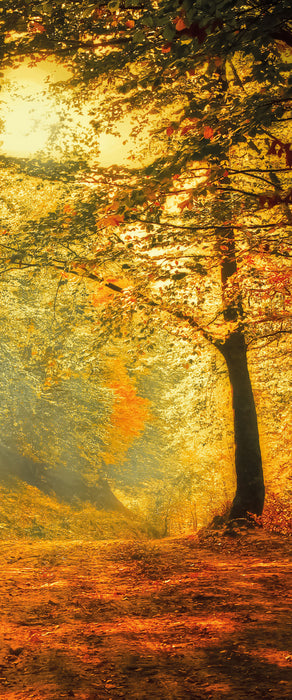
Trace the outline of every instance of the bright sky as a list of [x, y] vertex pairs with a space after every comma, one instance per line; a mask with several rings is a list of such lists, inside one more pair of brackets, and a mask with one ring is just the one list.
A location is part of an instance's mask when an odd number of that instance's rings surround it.
[[[0, 115], [3, 125], [0, 135], [0, 151], [6, 155], [17, 157], [32, 157], [41, 151], [45, 151], [47, 155], [55, 157], [54, 149], [58, 142], [58, 130], [62, 145], [66, 142], [70, 150], [75, 145], [78, 135], [89, 131], [91, 117], [89, 113], [93, 106], [92, 101], [83, 107], [82, 111], [72, 104], [67, 105], [71, 94], [64, 89], [64, 103], [58, 101], [49, 87], [55, 83], [69, 79], [71, 74], [69, 70], [60, 66], [52, 59], [45, 59], [34, 66], [30, 66], [28, 60], [15, 69], [11, 68], [5, 71], [4, 76], [3, 88], [0, 97]], [[120, 136], [104, 133], [99, 136], [99, 154], [93, 150], [93, 157], [95, 164], [98, 160], [103, 166], [108, 167], [114, 164], [123, 165], [132, 165], [134, 161], [129, 136], [133, 124], [128, 117], [119, 123]], [[49, 141], [51, 135], [55, 128], [56, 135]], [[143, 141], [143, 132], [138, 140]]]
[[17, 69], [10, 68], [4, 72], [4, 81], [0, 104], [1, 116], [4, 123], [0, 138], [1, 150], [7, 155], [22, 157], [29, 157], [45, 147], [52, 127], [57, 121], [54, 99], [48, 95], [48, 84], [70, 77], [68, 71], [61, 70], [50, 60], [46, 60], [34, 67], [30, 67], [27, 60]]
[[31, 97], [27, 98], [19, 96], [9, 97], [2, 93], [2, 97], [5, 107], [5, 123], [4, 132], [2, 136], [2, 149], [6, 154], [14, 156], [30, 156], [43, 149], [46, 145], [50, 133], [50, 129], [56, 122], [52, 100], [45, 97], [42, 93], [38, 93]]

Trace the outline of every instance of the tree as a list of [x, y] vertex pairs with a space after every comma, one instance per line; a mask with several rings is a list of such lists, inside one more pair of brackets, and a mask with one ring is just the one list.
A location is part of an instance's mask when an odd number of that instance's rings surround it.
[[[86, 143], [80, 156], [64, 165], [51, 164], [50, 174], [45, 159], [14, 163], [20, 172], [70, 181], [69, 203], [60, 203], [54, 212], [22, 228], [22, 234], [3, 258], [3, 267], [53, 266], [66, 274], [87, 276], [116, 293], [110, 307], [104, 307], [103, 329], [121, 329], [123, 316], [135, 313], [134, 334], [139, 336], [146, 325], [162, 323], [175, 333], [178, 326], [196, 343], [199, 337], [215, 346], [226, 362], [233, 394], [235, 453], [237, 487], [230, 518], [246, 517], [248, 513], [261, 514], [264, 501], [264, 485], [255, 404], [248, 370], [247, 349], [258, 339], [277, 338], [290, 330], [288, 282], [289, 268], [288, 227], [291, 223], [292, 192], [287, 180], [292, 161], [292, 153], [287, 126], [289, 122], [289, 81], [287, 59], [292, 43], [287, 0], [242, 3], [223, 0], [216, 4], [210, 1], [131, 1], [106, 3], [51, 3], [8, 3], [1, 28], [5, 41], [2, 47], [2, 65], [28, 55], [38, 58], [52, 52], [58, 61], [73, 65], [72, 89], [77, 95], [100, 90], [92, 121], [93, 130], [115, 129], [117, 121], [129, 113], [136, 120], [132, 136], [136, 137], [146, 121], [145, 138], [152, 141], [153, 155], [128, 168], [104, 168], [85, 164]], [[96, 186], [82, 201], [78, 179]]]

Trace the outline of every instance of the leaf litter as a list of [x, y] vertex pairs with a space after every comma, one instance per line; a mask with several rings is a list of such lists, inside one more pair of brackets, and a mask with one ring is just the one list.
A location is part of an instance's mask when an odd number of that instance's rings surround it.
[[1, 582], [0, 586], [1, 598], [0, 697], [4, 700], [58, 700], [62, 698], [81, 700], [149, 699], [162, 700], [230, 700], [291, 698], [292, 692], [291, 608], [291, 538], [263, 532], [241, 534], [235, 539], [224, 537], [221, 532], [196, 536], [149, 541], [9, 541], [0, 543]]

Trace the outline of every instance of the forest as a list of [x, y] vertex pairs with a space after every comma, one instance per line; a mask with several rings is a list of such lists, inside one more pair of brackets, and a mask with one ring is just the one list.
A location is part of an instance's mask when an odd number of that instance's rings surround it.
[[0, 529], [1, 593], [0, 697], [9, 700], [110, 699], [241, 700], [248, 698], [290, 698], [292, 693], [291, 608], [291, 284], [292, 164], [291, 93], [292, 19], [289, 0], [109, 0], [51, 1], [6, 0], [0, 4], [0, 294], [1, 339]]

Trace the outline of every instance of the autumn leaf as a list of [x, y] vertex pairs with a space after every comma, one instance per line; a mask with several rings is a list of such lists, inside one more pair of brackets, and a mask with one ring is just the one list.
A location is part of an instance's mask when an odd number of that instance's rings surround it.
[[176, 31], [180, 32], [184, 30], [186, 27], [184, 20], [181, 18], [179, 18], [175, 25], [175, 27]]
[[207, 125], [204, 129], [204, 137], [205, 139], [209, 139], [211, 140], [214, 134], [212, 127], [208, 126]]
[[292, 167], [292, 157], [291, 142], [284, 143], [279, 139], [274, 139], [271, 143], [266, 155], [275, 155], [280, 158], [285, 154], [286, 160], [286, 166], [290, 168]]
[[117, 226], [122, 223], [123, 223], [124, 219], [124, 214], [112, 214], [105, 217], [104, 217], [98, 221], [98, 225], [103, 227], [110, 226]]
[[291, 204], [292, 200], [292, 190], [290, 190], [285, 197], [281, 197], [279, 193], [274, 193], [270, 195], [268, 194], [263, 194], [259, 196], [259, 200], [260, 208], [264, 208], [267, 205], [268, 208], [272, 208], [277, 205], [284, 204], [289, 205], [287, 204]]
[[129, 376], [126, 368], [121, 358], [114, 360], [108, 361], [107, 366], [108, 377], [107, 386], [112, 392], [113, 396], [113, 406], [108, 429], [108, 446], [103, 455], [104, 461], [108, 464], [114, 464], [123, 462], [134, 439], [140, 435], [144, 428], [145, 422], [150, 419], [149, 401], [138, 395], [136, 386], [134, 380]]
[[76, 213], [73, 209], [72, 205], [70, 204], [65, 204], [63, 208], [63, 212], [65, 213], [72, 214], [72, 215]]
[[161, 52], [164, 53], [169, 53], [171, 49], [171, 46], [169, 45], [165, 45], [161, 48]]
[[178, 208], [179, 208], [181, 212], [186, 208], [191, 209], [192, 207], [192, 200], [193, 199], [189, 198], [178, 204]]
[[129, 283], [126, 278], [119, 278], [109, 277], [104, 281], [104, 285], [102, 287], [101, 285], [90, 295], [89, 300], [93, 306], [98, 307], [108, 304], [114, 299], [115, 295], [115, 291], [123, 291], [127, 287]]
[[116, 214], [111, 217], [109, 217], [113, 225], [118, 225], [124, 221], [124, 216], [123, 214], [121, 215]]
[[43, 24], [39, 22], [35, 21], [33, 21], [29, 23], [29, 31], [32, 33], [41, 33], [45, 32], [45, 28]]

